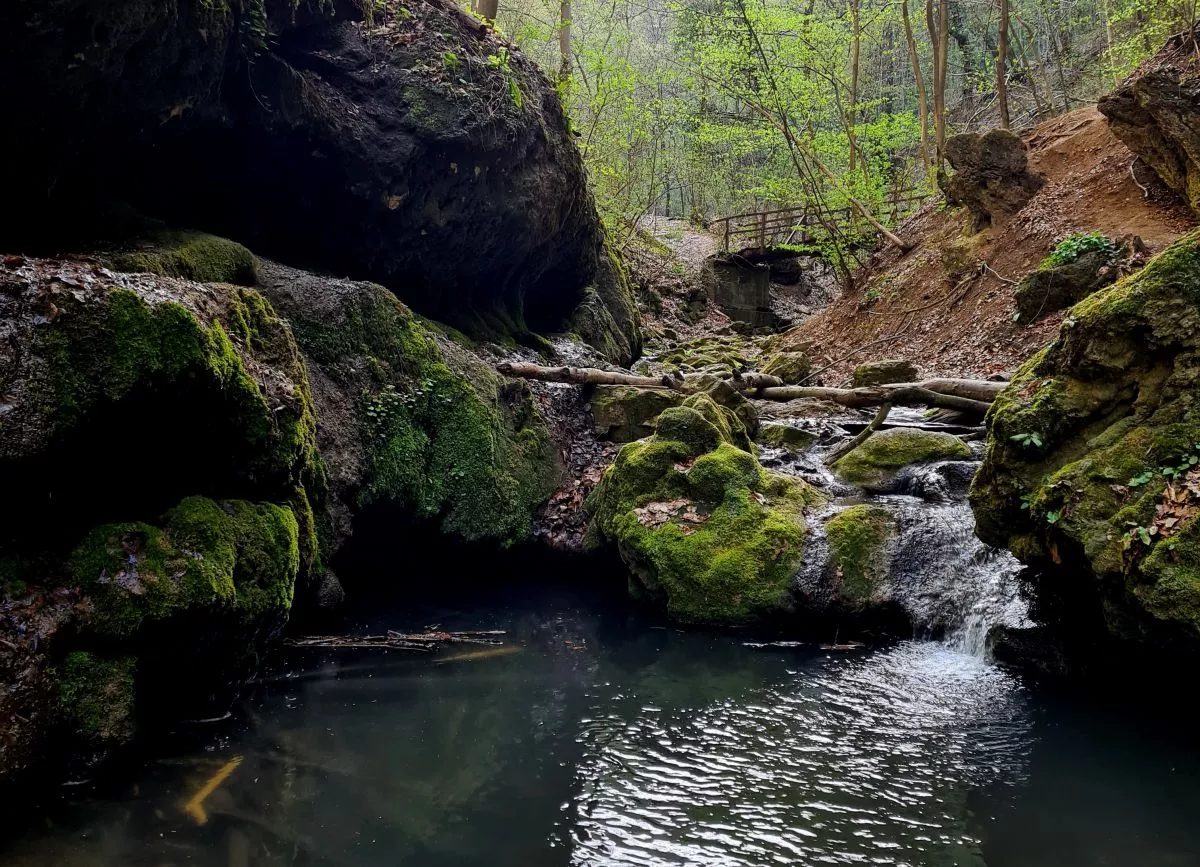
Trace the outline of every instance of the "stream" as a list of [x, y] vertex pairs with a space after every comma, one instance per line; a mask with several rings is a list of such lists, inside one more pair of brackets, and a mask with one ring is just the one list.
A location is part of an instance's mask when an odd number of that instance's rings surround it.
[[1200, 752], [1182, 720], [1131, 699], [1120, 683], [1106, 696], [1073, 696], [1030, 684], [960, 648], [963, 642], [907, 641], [852, 653], [665, 628], [587, 590], [568, 591], [550, 574], [544, 583], [470, 594], [470, 601], [435, 599], [392, 611], [379, 605], [352, 623], [356, 629], [506, 629], [504, 647], [455, 646], [439, 653], [291, 649], [272, 663], [227, 721], [182, 728], [116, 786], [67, 788], [67, 796], [0, 853], [6, 867], [65, 865], [244, 867], [263, 865], [487, 865], [906, 865], [1172, 867], [1200, 864]]

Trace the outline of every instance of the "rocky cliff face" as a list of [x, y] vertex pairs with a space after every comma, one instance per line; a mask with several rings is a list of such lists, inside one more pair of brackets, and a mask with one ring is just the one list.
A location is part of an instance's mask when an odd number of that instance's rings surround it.
[[1053, 343], [1023, 366], [990, 411], [987, 453], [970, 494], [980, 536], [985, 542], [1008, 548], [1033, 570], [1039, 617], [1067, 639], [1104, 643], [1117, 639], [1126, 647], [1196, 654], [1200, 647], [1200, 385], [1200, 234], [1190, 233], [1142, 269], [1074, 306]]
[[[534, 512], [559, 482], [560, 458], [527, 386], [501, 378], [464, 333], [419, 317], [407, 304], [475, 332], [545, 346], [532, 332], [570, 330], [616, 361], [629, 362], [640, 350], [637, 314], [620, 262], [607, 250], [579, 157], [553, 89], [534, 67], [473, 19], [441, 0], [361, 5], [337, 0], [17, 1], [0, 7], [0, 22], [12, 38], [0, 54], [0, 93], [14, 112], [5, 140], [12, 179], [0, 231], [0, 548], [0, 785], [56, 756], [68, 763], [102, 757], [163, 717], [221, 714], [259, 653], [285, 626], [294, 602], [329, 601], [340, 591], [330, 571], [367, 514], [374, 530], [421, 526], [456, 541], [505, 546], [531, 539]], [[279, 255], [289, 266], [257, 259], [251, 251]], [[196, 230], [218, 227], [242, 244]], [[330, 277], [291, 265], [375, 280]]]
[[1113, 92], [1099, 101], [1098, 108], [1107, 118], [1113, 133], [1119, 138], [1173, 190], [1200, 213], [1200, 79], [1194, 49], [1194, 33], [1184, 32], [1171, 38], [1154, 57], [1149, 60]]
[[[60, 249], [72, 219], [87, 234], [91, 205], [116, 198], [178, 224], [214, 230], [283, 261], [379, 281], [425, 314], [491, 333], [562, 330], [591, 285], [605, 286], [610, 265], [581, 162], [556, 95], [533, 65], [456, 7], [438, 0], [370, 5], [331, 0], [182, 0], [178, 3], [16, 0], [0, 9], [0, 25], [13, 37], [0, 58], [0, 97], [10, 109], [8, 160], [21, 168], [5, 216], [9, 235], [43, 240]], [[615, 315], [626, 355], [636, 351], [636, 332], [625, 311]]]

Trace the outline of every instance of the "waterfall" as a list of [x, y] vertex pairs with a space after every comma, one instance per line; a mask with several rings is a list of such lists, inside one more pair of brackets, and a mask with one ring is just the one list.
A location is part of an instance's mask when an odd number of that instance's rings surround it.
[[954, 650], [983, 659], [989, 632], [997, 626], [1028, 627], [1026, 604], [1019, 592], [1018, 575], [1021, 565], [1006, 551], [988, 547], [974, 535], [974, 518], [965, 494], [978, 464], [973, 461], [947, 461], [909, 468], [898, 481], [896, 494], [839, 499], [811, 517], [813, 526], [807, 544], [807, 555], [794, 584], [810, 604], [826, 604], [837, 595], [823, 524], [842, 510], [863, 501], [888, 509], [895, 520], [896, 532], [887, 552], [888, 574], [881, 596], [903, 608], [918, 636], [938, 637]]

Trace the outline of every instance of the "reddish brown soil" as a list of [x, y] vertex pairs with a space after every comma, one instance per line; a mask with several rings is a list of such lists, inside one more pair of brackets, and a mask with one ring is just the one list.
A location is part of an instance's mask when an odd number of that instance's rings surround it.
[[[904, 256], [894, 248], [879, 251], [857, 277], [854, 290], [783, 336], [785, 346], [805, 348], [818, 366], [831, 365], [822, 378], [831, 385], [842, 382], [857, 363], [874, 358], [898, 357], [912, 360], [924, 375], [981, 376], [1011, 370], [1054, 336], [1065, 313], [1059, 312], [1030, 327], [1013, 322], [1015, 282], [1035, 267], [1064, 235], [1095, 230], [1114, 238], [1138, 234], [1154, 253], [1196, 224], [1196, 216], [1177, 201], [1151, 171], [1138, 162], [1136, 183], [1130, 174], [1133, 154], [1109, 132], [1106, 122], [1092, 106], [1043, 123], [1026, 135], [1031, 169], [1046, 176], [1046, 185], [1009, 223], [968, 236], [964, 209], [946, 209], [940, 201], [930, 203], [901, 227], [900, 236], [919, 243]], [[875, 340], [880, 342], [844, 357]]]

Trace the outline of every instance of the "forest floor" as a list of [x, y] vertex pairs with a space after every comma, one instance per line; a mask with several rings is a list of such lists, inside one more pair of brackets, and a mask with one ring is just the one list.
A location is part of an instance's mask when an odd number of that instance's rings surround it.
[[783, 347], [808, 351], [816, 367], [831, 366], [823, 378], [830, 385], [842, 384], [857, 363], [886, 356], [914, 361], [923, 375], [979, 377], [1011, 371], [1054, 336], [1066, 311], [1056, 313], [1030, 326], [1014, 322], [1016, 281], [1035, 268], [1061, 238], [1077, 232], [1098, 231], [1113, 238], [1137, 234], [1154, 253], [1178, 238], [1197, 223], [1194, 215], [1110, 133], [1106, 122], [1092, 106], [1046, 121], [1025, 135], [1031, 170], [1046, 176], [1045, 186], [1011, 221], [969, 236], [965, 209], [947, 209], [941, 199], [929, 202], [898, 229], [900, 236], [917, 243], [906, 255], [891, 247], [877, 251], [858, 273], [852, 290], [781, 337]]

